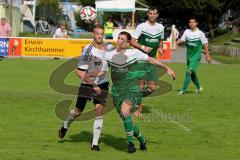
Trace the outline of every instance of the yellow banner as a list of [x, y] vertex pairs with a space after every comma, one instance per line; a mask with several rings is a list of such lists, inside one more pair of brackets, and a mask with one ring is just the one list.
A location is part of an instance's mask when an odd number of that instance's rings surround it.
[[92, 42], [92, 40], [86, 40], [80, 39], [82, 40], [72, 39], [54, 39], [34, 38], [22, 38], [22, 42], [21, 53], [22, 56], [31, 56], [50, 57], [67, 57], [67, 58], [79, 56], [81, 54], [82, 50], [84, 47]]

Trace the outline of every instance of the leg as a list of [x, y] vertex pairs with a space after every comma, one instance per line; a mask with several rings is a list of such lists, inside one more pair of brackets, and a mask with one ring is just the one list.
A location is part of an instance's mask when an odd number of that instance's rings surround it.
[[133, 135], [133, 123], [131, 117], [131, 111], [133, 107], [130, 101], [128, 100], [126, 100], [122, 103], [121, 108], [121, 116], [124, 123], [125, 130], [127, 137], [128, 145], [128, 149], [129, 153], [132, 153], [136, 151], [134, 144]]
[[95, 97], [93, 97], [93, 102], [95, 105], [95, 118], [93, 128], [93, 133], [92, 148], [90, 149], [97, 151], [101, 150], [98, 144], [98, 143], [100, 136], [103, 124], [103, 110], [106, 103], [107, 98], [108, 94], [108, 88], [109, 84], [107, 81], [106, 83], [100, 84], [99, 87], [101, 88], [102, 92], [101, 94]]
[[190, 69], [188, 69], [185, 74], [185, 78], [183, 86], [181, 91], [185, 92], [186, 91], [189, 84], [191, 80], [191, 79], [192, 70]]
[[94, 150], [99, 151], [100, 149], [98, 143], [100, 136], [103, 124], [103, 110], [104, 106], [100, 104], [96, 104], [95, 111], [95, 118], [93, 128], [93, 135], [92, 146], [92, 150]]
[[70, 111], [70, 112], [66, 120], [63, 125], [59, 131], [59, 138], [62, 138], [60, 139], [64, 138], [65, 135], [71, 124], [76, 118], [80, 116], [85, 107], [87, 100], [87, 98], [83, 97], [79, 97], [78, 95], [76, 106], [77, 106], [74, 110]]
[[201, 85], [200, 84], [197, 74], [193, 71], [191, 75], [191, 78], [193, 82], [197, 88], [198, 89], [199, 89]]

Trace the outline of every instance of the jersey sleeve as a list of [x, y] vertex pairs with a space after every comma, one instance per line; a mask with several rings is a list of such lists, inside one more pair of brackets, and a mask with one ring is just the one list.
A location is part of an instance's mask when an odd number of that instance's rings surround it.
[[142, 31], [141, 27], [142, 29], [141, 25], [138, 25], [132, 35], [133, 38], [138, 39], [140, 36], [142, 32]]
[[208, 42], [208, 41], [204, 33], [202, 31], [200, 37], [202, 44], [207, 44]]
[[163, 25], [162, 27], [163, 29], [161, 37], [162, 41], [164, 38], [164, 29], [165, 29]]
[[181, 38], [181, 41], [185, 42], [186, 40], [186, 34], [187, 30], [185, 30]]
[[145, 61], [148, 60], [149, 56], [141, 51], [137, 49], [135, 49], [135, 52], [137, 60], [141, 60]]
[[91, 59], [91, 55], [89, 54], [92, 54], [88, 52], [88, 47], [85, 47], [83, 50], [81, 55], [79, 59], [77, 68], [80, 70], [88, 70], [89, 66], [89, 63], [88, 63]]

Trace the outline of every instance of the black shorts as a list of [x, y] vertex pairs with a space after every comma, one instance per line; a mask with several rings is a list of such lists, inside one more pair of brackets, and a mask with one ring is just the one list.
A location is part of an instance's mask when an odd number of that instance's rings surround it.
[[100, 104], [104, 106], [106, 103], [107, 98], [108, 94], [109, 82], [106, 82], [98, 85], [101, 89], [101, 94], [97, 95], [95, 91], [93, 89], [92, 85], [86, 84], [82, 84], [80, 85], [77, 99], [76, 106], [79, 109], [83, 111], [86, 105], [87, 101], [88, 100], [92, 100], [94, 104]]

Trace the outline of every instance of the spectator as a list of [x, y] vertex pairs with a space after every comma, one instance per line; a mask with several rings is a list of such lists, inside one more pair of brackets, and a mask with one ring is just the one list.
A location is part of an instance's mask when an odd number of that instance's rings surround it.
[[60, 27], [61, 28], [57, 28], [53, 36], [53, 38], [69, 38], [68, 33], [67, 35], [67, 30], [65, 28], [65, 24], [61, 24]]
[[1, 18], [0, 31], [0, 36], [7, 37], [9, 37], [11, 34], [11, 27], [9, 23], [7, 22], [6, 18]]
[[104, 23], [104, 30], [105, 38], [108, 39], [113, 39], [113, 28], [114, 26], [111, 18], [108, 18], [108, 21]]

